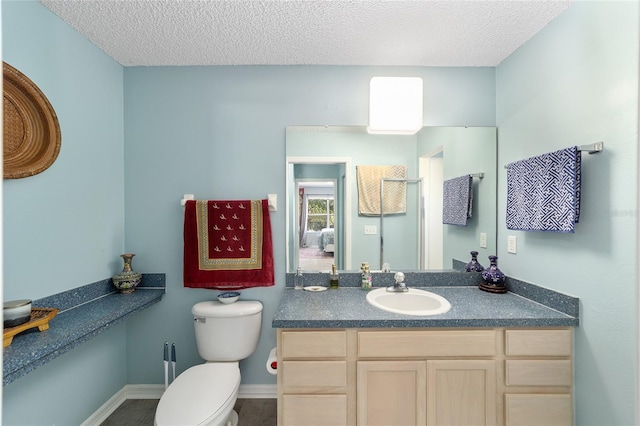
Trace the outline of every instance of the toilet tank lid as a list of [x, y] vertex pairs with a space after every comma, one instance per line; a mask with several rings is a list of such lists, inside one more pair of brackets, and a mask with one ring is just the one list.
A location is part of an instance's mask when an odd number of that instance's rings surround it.
[[217, 301], [206, 301], [195, 304], [192, 309], [192, 314], [201, 317], [215, 317], [220, 318], [239, 317], [253, 315], [261, 312], [263, 308], [262, 302], [256, 301], [247, 301], [242, 300], [229, 304], [224, 304]]

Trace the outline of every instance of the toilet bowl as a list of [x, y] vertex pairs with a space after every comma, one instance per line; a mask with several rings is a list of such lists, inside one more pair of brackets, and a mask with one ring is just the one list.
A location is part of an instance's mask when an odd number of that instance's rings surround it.
[[237, 398], [240, 381], [240, 371], [236, 362], [227, 363], [208, 363], [195, 366], [190, 368], [177, 377], [175, 381], [169, 386], [160, 401], [156, 410], [155, 426], [178, 426], [191, 425], [232, 426], [237, 425], [237, 415], [233, 410]]
[[239, 416], [233, 410], [237, 399], [241, 376], [239, 366], [239, 361], [248, 357], [255, 351], [258, 343], [261, 325], [262, 304], [257, 301], [239, 301], [229, 304], [224, 304], [217, 301], [206, 301], [195, 304], [192, 309], [198, 353], [207, 362], [192, 367], [183, 372], [167, 387], [158, 404], [154, 422], [155, 426], [237, 426]]

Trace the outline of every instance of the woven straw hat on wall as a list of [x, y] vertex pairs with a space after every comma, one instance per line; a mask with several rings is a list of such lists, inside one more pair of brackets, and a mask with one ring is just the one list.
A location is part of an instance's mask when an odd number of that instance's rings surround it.
[[44, 94], [33, 82], [19, 71], [3, 61], [3, 178], [8, 179], [22, 178], [35, 175], [44, 171], [56, 160], [61, 147], [61, 133], [57, 117], [53, 108]]

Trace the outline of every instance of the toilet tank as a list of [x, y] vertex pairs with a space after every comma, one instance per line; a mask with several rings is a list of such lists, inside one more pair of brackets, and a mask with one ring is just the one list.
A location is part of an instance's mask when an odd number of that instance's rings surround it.
[[261, 327], [261, 314], [264, 306], [258, 301], [247, 301], [241, 300], [230, 304], [224, 304], [217, 301], [206, 301], [195, 304], [192, 309], [194, 320], [195, 334], [199, 355], [207, 361], [238, 361], [249, 357], [255, 350], [258, 344]]

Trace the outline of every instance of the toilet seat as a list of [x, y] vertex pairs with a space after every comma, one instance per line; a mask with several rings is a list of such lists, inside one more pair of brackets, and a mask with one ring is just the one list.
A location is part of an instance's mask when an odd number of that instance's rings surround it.
[[231, 411], [235, 402], [240, 381], [240, 370], [237, 362], [229, 363], [207, 363], [192, 367], [180, 374], [170, 386], [165, 391], [158, 404], [155, 421], [155, 425], [206, 425], [225, 411]]

